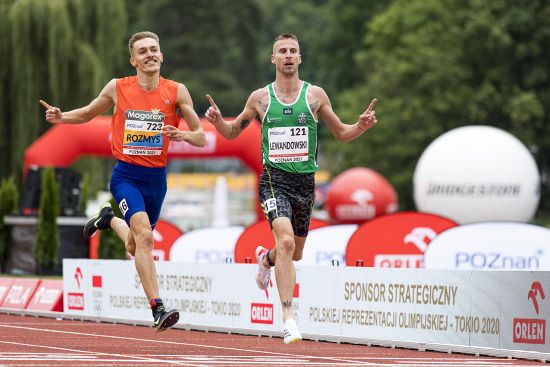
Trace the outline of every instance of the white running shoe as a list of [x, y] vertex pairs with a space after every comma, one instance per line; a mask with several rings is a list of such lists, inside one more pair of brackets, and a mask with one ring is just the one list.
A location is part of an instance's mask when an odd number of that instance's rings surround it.
[[288, 345], [302, 340], [302, 336], [300, 332], [294, 319], [295, 318], [289, 318], [284, 324], [283, 335], [284, 339], [284, 343]]
[[271, 273], [271, 269], [264, 266], [262, 260], [268, 250], [262, 246], [257, 246], [255, 253], [258, 264], [258, 271], [256, 276], [256, 280], [258, 287], [262, 290], [266, 290], [269, 285]]

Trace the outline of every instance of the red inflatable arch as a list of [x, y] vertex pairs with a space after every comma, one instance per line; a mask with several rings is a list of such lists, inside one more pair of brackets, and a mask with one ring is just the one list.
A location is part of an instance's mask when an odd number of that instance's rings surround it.
[[[41, 167], [46, 166], [65, 167], [70, 166], [80, 155], [90, 155], [112, 157], [111, 148], [111, 116], [99, 116], [85, 124], [59, 124], [52, 127], [41, 137], [37, 140], [25, 151], [24, 160], [24, 175], [30, 166], [35, 166]], [[234, 140], [228, 140], [219, 135], [213, 126], [205, 119], [201, 119], [201, 123], [206, 135], [206, 147], [198, 148], [183, 142], [171, 142], [168, 153], [168, 158], [202, 158], [207, 159], [227, 157], [237, 157], [256, 174], [258, 179], [262, 169], [261, 154], [261, 129], [259, 123], [253, 123]], [[261, 208], [257, 205], [257, 219], [264, 218]]]

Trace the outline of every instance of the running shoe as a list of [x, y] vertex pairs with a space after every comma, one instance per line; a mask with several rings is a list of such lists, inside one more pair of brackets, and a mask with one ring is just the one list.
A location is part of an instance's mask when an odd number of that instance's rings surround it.
[[263, 264], [263, 259], [267, 251], [267, 249], [262, 246], [257, 246], [255, 253], [258, 264], [258, 270], [256, 276], [256, 282], [258, 286], [261, 290], [266, 290], [269, 285], [271, 273], [271, 268], [266, 268]]
[[295, 318], [289, 318], [284, 324], [283, 335], [284, 339], [284, 343], [288, 345], [299, 341], [302, 340], [302, 336], [300, 332], [294, 319]]
[[102, 230], [110, 228], [110, 223], [115, 214], [109, 202], [106, 202], [100, 207], [98, 212], [86, 223], [83, 229], [83, 236], [87, 237], [91, 237], [97, 230]]
[[154, 313], [154, 322], [153, 326], [157, 332], [161, 332], [166, 330], [166, 329], [171, 327], [177, 323], [179, 319], [179, 312], [176, 310], [166, 311], [164, 306], [158, 306]]

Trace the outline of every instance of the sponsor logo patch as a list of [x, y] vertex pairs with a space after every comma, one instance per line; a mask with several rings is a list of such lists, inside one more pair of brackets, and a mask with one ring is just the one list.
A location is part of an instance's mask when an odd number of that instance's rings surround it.
[[84, 295], [83, 293], [79, 293], [69, 292], [67, 295], [67, 301], [68, 305], [67, 305], [69, 310], [84, 310]]
[[[524, 318], [513, 318], [513, 342], [523, 344], [546, 344], [546, 319]], [[539, 302], [545, 299], [545, 293], [541, 283], [537, 281], [533, 282], [529, 291], [527, 297], [531, 302], [536, 313], [538, 315], [540, 311], [540, 304]]]
[[273, 324], [273, 304], [253, 303], [251, 305], [251, 323], [264, 324]]

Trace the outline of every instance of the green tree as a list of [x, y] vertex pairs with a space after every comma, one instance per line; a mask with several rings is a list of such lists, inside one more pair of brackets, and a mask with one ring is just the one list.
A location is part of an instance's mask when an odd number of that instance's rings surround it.
[[90, 176], [87, 172], [83, 174], [79, 200], [80, 198], [79, 208], [79, 212], [84, 214], [86, 212], [88, 200], [90, 199]]
[[42, 1], [24, 0], [0, 0], [0, 15], [3, 19], [0, 30], [4, 36], [0, 42], [0, 52], [12, 55], [0, 72], [0, 126], [3, 132], [0, 142], [0, 148], [4, 153], [0, 159], [0, 178], [21, 170], [24, 150], [50, 126], [44, 121], [43, 108], [37, 103], [40, 98], [67, 109], [75, 108], [89, 102], [126, 59], [127, 21], [124, 0], [99, 0], [95, 1], [73, 0]]
[[[102, 259], [127, 259], [127, 254], [125, 248], [124, 242], [118, 237], [115, 231], [109, 229], [107, 230], [101, 231], [100, 235], [98, 253], [98, 257]], [[123, 217], [113, 198], [110, 202], [114, 210], [117, 217]]]
[[[550, 41], [550, 4], [542, 1], [521, 1], [503, 0], [492, 2], [477, 1], [395, 0], [386, 10], [372, 19], [363, 38], [364, 42], [354, 55], [361, 71], [359, 77], [363, 82], [343, 93], [338, 100], [338, 109], [345, 120], [352, 122], [367, 106], [371, 98], [378, 97], [377, 114], [380, 124], [362, 139], [344, 146], [331, 143], [329, 149], [339, 165], [330, 165], [342, 169], [357, 165], [366, 165], [381, 172], [396, 188], [403, 209], [413, 209], [412, 190], [412, 177], [416, 163], [422, 152], [433, 140], [446, 131], [462, 125], [481, 124], [497, 126], [516, 134], [531, 147], [535, 147], [537, 161], [543, 172], [548, 172], [549, 132], [544, 126], [548, 123], [550, 107], [550, 74], [546, 72], [550, 54], [547, 46]], [[544, 182], [543, 195], [548, 196], [548, 183]]]
[[[14, 126], [11, 122], [14, 110], [10, 106], [9, 101], [11, 101], [11, 65], [8, 61], [0, 70], [0, 127], [2, 130], [2, 134], [0, 134], [0, 151], [4, 153], [0, 155], [0, 178], [7, 177], [14, 173], [11, 163], [12, 135], [13, 137]], [[9, 34], [9, 23], [7, 22], [9, 10], [14, 0], [0, 0], [0, 17], [3, 21], [0, 24], [0, 34], [4, 36], [0, 38], [0, 53], [6, 55], [12, 49]]]
[[542, 175], [541, 205], [539, 213], [550, 213], [550, 183], [547, 178], [550, 168], [550, 131], [547, 126], [550, 122], [550, 74], [548, 70], [550, 59], [550, 12], [550, 2], [540, 0], [505, 0], [486, 2], [475, 0], [468, 1], [468, 7], [460, 6], [460, 1], [456, 0], [455, 6], [462, 30], [464, 56], [462, 62], [470, 70], [470, 78], [465, 81], [476, 92], [468, 99], [467, 108], [470, 121], [497, 126], [511, 132], [530, 148], [534, 155]]
[[15, 212], [18, 207], [19, 199], [19, 192], [13, 176], [9, 178], [1, 181], [0, 188], [0, 269], [5, 269], [6, 262], [9, 256], [9, 241], [10, 241], [8, 228], [5, 225], [4, 220], [4, 216]]
[[59, 212], [59, 188], [55, 178], [55, 173], [53, 167], [47, 167], [42, 170], [41, 181], [41, 185], [40, 204], [36, 242], [34, 248], [34, 253], [38, 267], [42, 269], [52, 267], [58, 263], [58, 255], [60, 242], [59, 233], [56, 222]]
[[274, 39], [278, 35], [284, 33], [291, 33], [296, 35], [300, 42], [300, 50], [303, 61], [300, 67], [300, 78], [325, 86], [327, 82], [326, 74], [329, 68], [321, 64], [327, 59], [322, 55], [329, 55], [333, 50], [324, 49], [326, 40], [329, 34], [333, 20], [329, 1], [320, 0], [298, 0], [290, 2], [282, 0], [274, 0], [267, 2], [259, 2], [266, 22], [262, 30], [262, 46], [259, 54], [263, 81], [263, 85], [274, 80], [274, 66], [270, 61]]
[[316, 47], [315, 61], [317, 60], [318, 77], [323, 81], [323, 86], [331, 95], [336, 94], [345, 89], [349, 89], [365, 82], [369, 75], [365, 75], [356, 58], [358, 47], [362, 45], [371, 19], [380, 13], [393, 1], [391, 0], [335, 0], [327, 2], [329, 25], [326, 34]]
[[123, 242], [119, 238], [113, 230], [106, 230], [101, 232], [100, 237], [100, 242], [98, 250], [98, 257], [101, 259], [127, 259], [125, 247]]
[[[446, 8], [446, 3], [437, 0], [419, 1], [396, 1], [371, 21], [365, 39], [366, 43], [356, 55], [361, 71], [359, 77], [365, 82], [341, 94], [338, 99], [339, 109], [344, 121], [355, 122], [358, 115], [364, 111], [373, 97], [378, 97], [377, 114], [380, 124], [359, 139], [349, 144], [343, 145], [330, 142], [327, 150], [334, 153], [339, 152], [338, 168], [343, 169], [355, 166], [367, 166], [376, 170], [386, 177], [396, 189], [403, 208], [408, 209], [412, 207], [412, 176], [416, 162], [422, 151], [434, 137], [446, 130], [463, 122], [465, 114], [462, 108], [464, 88], [462, 81], [468, 70], [460, 65], [461, 48], [460, 40], [457, 36], [460, 30], [452, 12]], [[442, 118], [452, 114], [452, 119]]]
[[[259, 29], [262, 24], [262, 15], [259, 9], [257, 0], [240, 0], [230, 1], [220, 0], [204, 1], [194, 0], [182, 2], [177, 0], [164, 0], [153, 2], [143, 2], [139, 9], [139, 20], [133, 27], [133, 31], [146, 29], [157, 33], [160, 38], [162, 51], [165, 55], [162, 74], [187, 86], [193, 99], [196, 110], [201, 114], [205, 112], [209, 105], [205, 97], [207, 93], [213, 94], [215, 98], [223, 102], [222, 108], [226, 116], [239, 114], [251, 88], [256, 88], [259, 77], [259, 69], [257, 59], [259, 43]], [[162, 19], [151, 24], [151, 19]]]

